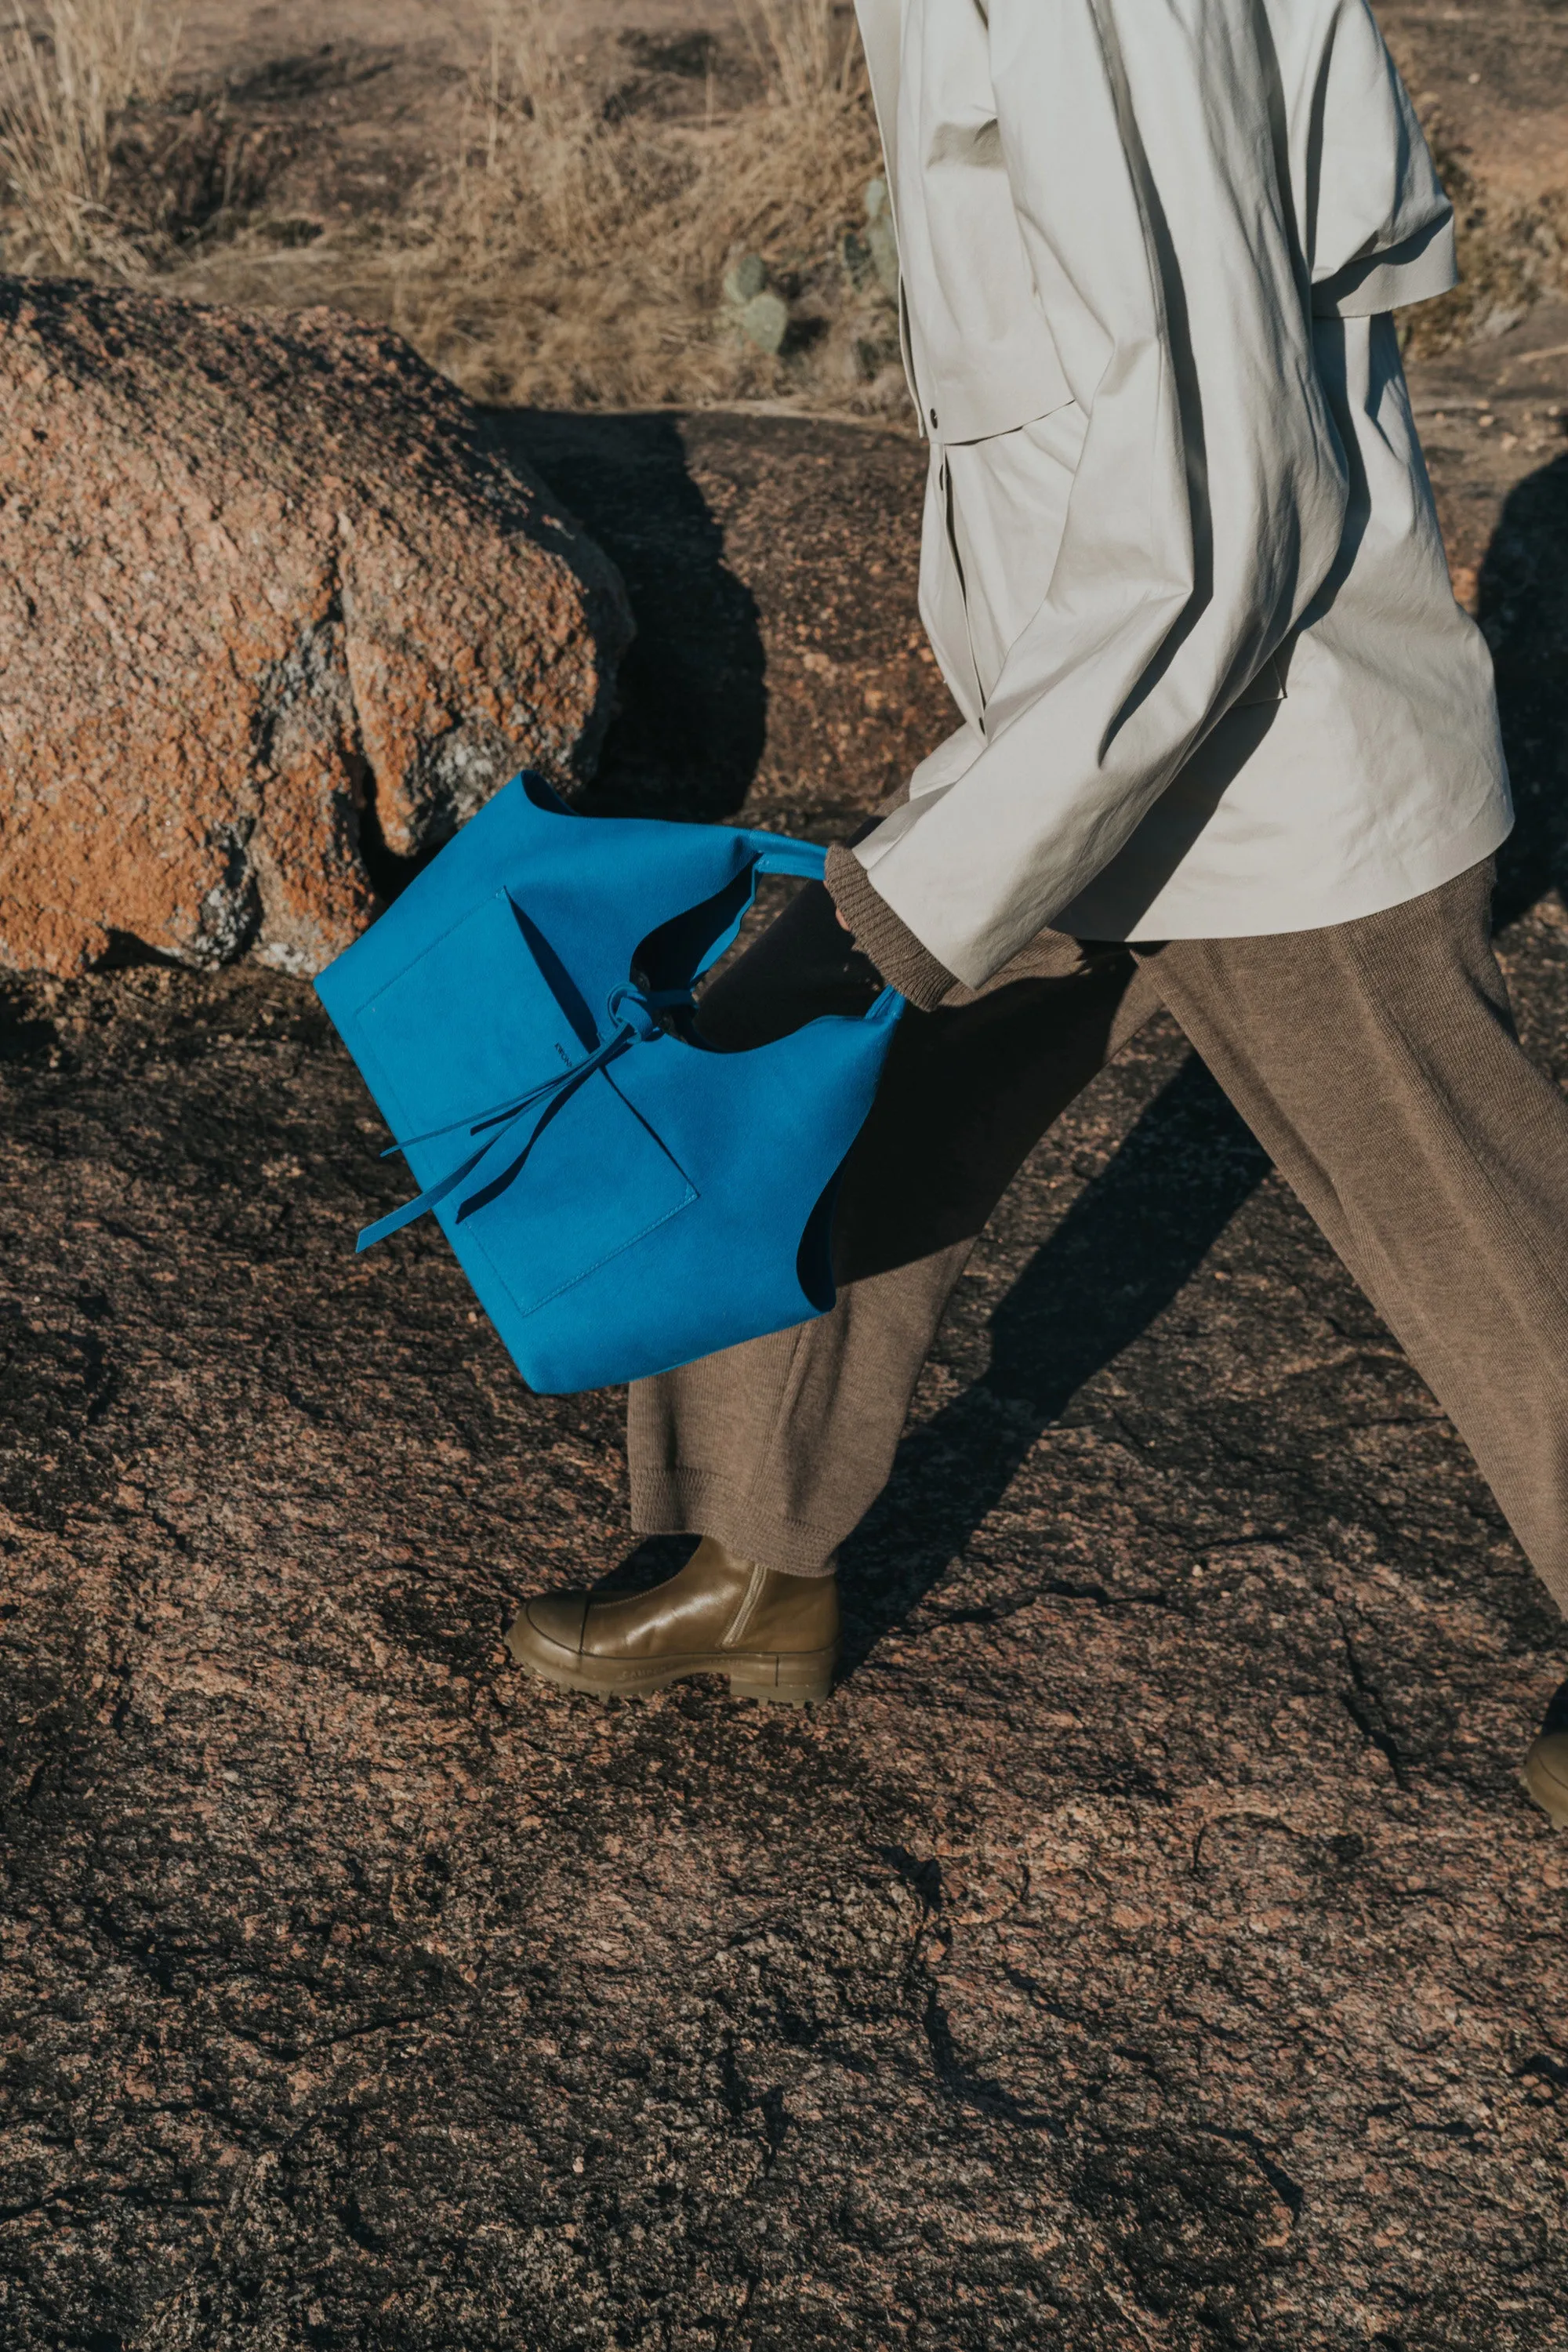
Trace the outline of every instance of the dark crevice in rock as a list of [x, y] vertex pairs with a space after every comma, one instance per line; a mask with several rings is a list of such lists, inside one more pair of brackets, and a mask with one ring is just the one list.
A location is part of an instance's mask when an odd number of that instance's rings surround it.
[[386, 843], [377, 804], [377, 783], [374, 771], [361, 754], [356, 763], [359, 792], [356, 812], [358, 856], [377, 901], [383, 906], [392, 903], [438, 851], [435, 845], [406, 856], [393, 851]]
[[1306, 2191], [1279, 2163], [1255, 2134], [1241, 2127], [1208, 2126], [1204, 2127], [1215, 2137], [1245, 2147], [1260, 2172], [1290, 2213], [1292, 2227], [1300, 2219], [1307, 2202]]
[[1342, 1650], [1353, 1688], [1342, 1694], [1342, 1703], [1363, 1736], [1385, 1757], [1397, 1784], [1403, 1790], [1409, 1786], [1407, 1763], [1389, 1722], [1381, 1692], [1368, 1675], [1358, 1654], [1354, 1641], [1342, 1616], [1340, 1629]]
[[948, 2012], [941, 2000], [935, 1982], [930, 1983], [920, 2019], [933, 2070], [943, 2090], [958, 2103], [980, 2108], [1020, 2129], [1061, 2137], [1064, 2128], [1058, 2117], [1029, 2107], [996, 2082], [981, 2074], [964, 2062], [957, 2050]]
[[182, 969], [182, 960], [153, 947], [132, 932], [110, 926], [106, 929], [107, 947], [93, 960], [92, 970], [105, 974], [127, 971], [141, 966], [151, 966], [174, 970]]

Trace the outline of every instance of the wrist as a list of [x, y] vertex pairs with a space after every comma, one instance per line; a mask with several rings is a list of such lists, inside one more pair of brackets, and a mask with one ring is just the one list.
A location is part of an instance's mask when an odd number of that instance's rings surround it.
[[958, 983], [952, 974], [921, 942], [875, 889], [866, 870], [846, 845], [837, 844], [828, 850], [825, 879], [840, 922], [884, 980], [921, 1010], [934, 1010]]

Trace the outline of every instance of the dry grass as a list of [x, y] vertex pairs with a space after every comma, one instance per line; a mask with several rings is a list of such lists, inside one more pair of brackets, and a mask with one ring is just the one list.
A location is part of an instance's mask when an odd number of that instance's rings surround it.
[[[195, 297], [271, 308], [325, 301], [393, 323], [467, 388], [484, 399], [579, 406], [756, 400], [902, 415], [894, 317], [866, 237], [865, 193], [881, 161], [848, 0], [735, 0], [744, 39], [716, 52], [689, 37], [684, 64], [627, 71], [637, 37], [589, 40], [573, 0], [497, 0], [447, 158], [405, 203], [316, 226], [268, 214], [268, 192], [293, 133], [230, 116], [223, 91], [169, 91], [177, 0], [25, 0], [35, 18], [0, 26], [0, 178], [8, 183], [5, 262], [12, 269], [163, 278]], [[1500, 173], [1497, 155], [1471, 156], [1426, 100], [1420, 101], [1459, 211], [1465, 285], [1410, 316], [1405, 330], [1415, 355], [1500, 331], [1542, 294], [1568, 285], [1568, 197], [1552, 152]], [[788, 310], [789, 338], [775, 355], [747, 340], [723, 283], [731, 262], [756, 255]]]
[[[866, 228], [866, 193], [881, 158], [854, 19], [844, 0], [737, 0], [745, 51], [730, 57], [722, 82], [668, 74], [626, 78], [625, 47], [583, 56], [571, 0], [495, 0], [484, 53], [474, 58], [454, 152], [401, 208], [340, 226], [302, 250], [279, 250], [263, 208], [228, 189], [237, 133], [224, 131], [223, 106], [187, 94], [150, 106], [173, 58], [167, 0], [39, 0], [47, 31], [16, 29], [0, 53], [0, 162], [11, 188], [7, 267], [134, 278], [156, 268], [179, 292], [264, 307], [326, 302], [391, 322], [466, 388], [483, 398], [568, 405], [692, 404], [758, 396], [812, 407], [882, 409], [901, 396], [894, 314], [854, 233]], [[772, 355], [745, 336], [722, 287], [728, 267], [742, 255], [760, 257], [790, 316], [784, 348]]]
[[43, 29], [29, 23], [20, 11], [0, 37], [0, 166], [34, 250], [20, 257], [22, 266], [94, 269], [127, 278], [141, 275], [146, 265], [142, 248], [116, 219], [110, 202], [116, 134], [133, 102], [161, 96], [169, 83], [180, 27], [165, 0], [47, 0]]
[[[860, 266], [845, 267], [844, 236], [865, 223], [865, 190], [881, 164], [862, 59], [843, 0], [740, 0], [752, 64], [751, 89], [720, 103], [713, 80], [667, 81], [658, 106], [625, 88], [624, 56], [580, 54], [569, 0], [497, 0], [484, 56], [475, 59], [455, 152], [395, 217], [367, 220], [299, 254], [271, 254], [255, 238], [203, 253], [181, 276], [201, 298], [252, 302], [323, 300], [391, 322], [467, 389], [487, 400], [584, 406], [700, 403], [763, 396], [815, 406], [880, 408], [897, 377], [894, 314]], [[742, 253], [762, 256], [791, 313], [790, 341], [776, 358], [747, 343], [721, 291], [727, 265]]]
[[[568, 10], [548, 0], [507, 0], [497, 11], [489, 53], [476, 80], [462, 153], [432, 188], [413, 237], [387, 261], [395, 323], [452, 375], [482, 396], [566, 404], [627, 404], [779, 393], [837, 362], [846, 394], [880, 365], [873, 320], [869, 343], [835, 255], [838, 239], [863, 216], [864, 191], [879, 156], [859, 51], [828, 0], [749, 0], [743, 17], [763, 96], [726, 116], [714, 110], [711, 80], [686, 119], [660, 120], [615, 107], [573, 56]], [[794, 348], [774, 358], [749, 347], [727, 315], [721, 288], [727, 264], [742, 252], [760, 255], [792, 305]]]
[[[1403, 315], [1405, 344], [1410, 355], [1420, 360], [1464, 344], [1495, 339], [1523, 319], [1539, 299], [1568, 291], [1568, 171], [1562, 151], [1549, 142], [1535, 152], [1528, 141], [1505, 154], [1494, 149], [1479, 155], [1453, 130], [1436, 96], [1423, 92], [1415, 102], [1446, 189], [1455, 207], [1460, 283], [1450, 293]], [[1412, 89], [1420, 90], [1415, 58], [1403, 52], [1398, 60]]]
[[1405, 347], [1413, 357], [1425, 358], [1468, 342], [1490, 341], [1510, 330], [1544, 297], [1568, 291], [1568, 186], [1543, 186], [1524, 199], [1498, 194], [1456, 153], [1438, 150], [1438, 163], [1456, 211], [1460, 282], [1452, 292], [1411, 312]]

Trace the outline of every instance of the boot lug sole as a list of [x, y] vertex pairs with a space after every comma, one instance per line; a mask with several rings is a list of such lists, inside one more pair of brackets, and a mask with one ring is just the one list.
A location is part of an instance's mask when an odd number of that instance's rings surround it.
[[748, 1658], [739, 1662], [723, 1654], [708, 1654], [636, 1665], [605, 1661], [608, 1671], [599, 1675], [583, 1671], [587, 1662], [576, 1656], [542, 1656], [542, 1643], [514, 1642], [515, 1622], [504, 1637], [512, 1663], [543, 1681], [566, 1691], [601, 1697], [642, 1697], [698, 1675], [725, 1675], [731, 1697], [750, 1697], [765, 1704], [797, 1706], [824, 1702], [831, 1694], [838, 1651], [773, 1659]]

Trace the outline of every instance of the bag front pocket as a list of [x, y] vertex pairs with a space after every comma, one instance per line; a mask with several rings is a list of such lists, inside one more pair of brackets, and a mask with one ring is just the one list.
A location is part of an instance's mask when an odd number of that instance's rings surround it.
[[[481, 1251], [521, 1316], [528, 1317], [594, 1274], [697, 1201], [697, 1191], [659, 1139], [621, 1096], [607, 1072], [590, 1076], [541, 1131], [508, 1189], [453, 1231], [458, 1247]], [[681, 1050], [672, 1040], [631, 1051]]]
[[416, 1135], [451, 1121], [474, 1119], [567, 1068], [596, 1042], [589, 1009], [549, 984], [530, 933], [549, 960], [549, 950], [504, 888], [500, 889], [426, 948], [360, 1008], [361, 1034], [389, 1081], [384, 1106], [401, 1135]]
[[[463, 1260], [481, 1259], [521, 1315], [527, 1316], [616, 1256], [699, 1197], [681, 1168], [617, 1089], [611, 1066], [571, 1083], [570, 1073], [599, 1042], [607, 1016], [592, 1013], [526, 910], [502, 888], [428, 946], [360, 1009], [360, 1037], [375, 1069], [375, 1092], [400, 1139], [425, 1136], [405, 1151], [420, 1186], [436, 1184], [486, 1140], [468, 1128], [538, 1088], [542, 1097], [496, 1130], [490, 1152], [436, 1213]], [[677, 1041], [663, 1037], [628, 1046], [629, 1054], [680, 1051]], [[465, 1217], [461, 1205], [505, 1175], [505, 1187]]]

